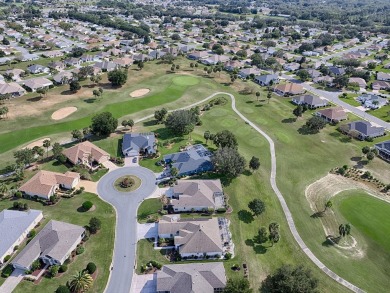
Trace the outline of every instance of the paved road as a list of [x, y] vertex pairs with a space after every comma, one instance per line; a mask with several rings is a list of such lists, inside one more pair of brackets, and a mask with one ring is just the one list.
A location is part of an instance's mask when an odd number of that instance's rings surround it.
[[228, 93], [224, 93], [231, 98], [232, 102], [232, 109], [238, 116], [252, 127], [259, 133], [266, 138], [270, 146], [271, 158], [271, 172], [270, 181], [272, 188], [281, 204], [284, 213], [290, 230], [294, 238], [300, 247], [307, 256], [312, 260], [314, 264], [318, 267], [325, 273], [337, 282], [351, 290], [355, 292], [363, 293], [364, 291], [351, 283], [342, 278], [325, 266], [312, 252], [306, 245], [299, 234], [295, 225], [292, 215], [282, 194], [278, 188], [276, 182], [276, 157], [274, 141], [263, 131], [257, 126], [237, 110], [235, 103], [235, 99], [233, 95]]
[[[320, 60], [319, 58], [319, 61], [326, 61], [331, 59], [335, 57], [338, 57], [350, 52], [356, 51], [360, 49], [364, 49], [368, 47], [373, 44], [373, 42], [377, 40], [376, 38], [360, 45], [349, 48], [326, 56], [322, 56]], [[318, 59], [314, 59], [312, 60], [316, 60]]]
[[[97, 187], [99, 196], [104, 200], [111, 204], [115, 208], [117, 220], [116, 226], [115, 241], [112, 266], [113, 266], [108, 283], [105, 290], [106, 293], [129, 293], [131, 287], [135, 264], [137, 237], [137, 220], [136, 216], [139, 203], [155, 191], [156, 187], [155, 183], [156, 179], [154, 173], [148, 169], [141, 167], [124, 167], [109, 172], [100, 180]], [[139, 189], [130, 193], [123, 193], [116, 190], [113, 186], [113, 184], [117, 178], [128, 174], [137, 176], [143, 181]]]
[[335, 104], [340, 106], [344, 108], [363, 119], [381, 126], [390, 131], [390, 123], [386, 122], [385, 121], [355, 107], [343, 101], [337, 97], [343, 92], [331, 92], [317, 89], [312, 86], [306, 82], [302, 82], [298, 80], [293, 76], [287, 75], [283, 73], [281, 77], [286, 79], [292, 82], [301, 84], [307, 91], [311, 92], [316, 95], [321, 96]]

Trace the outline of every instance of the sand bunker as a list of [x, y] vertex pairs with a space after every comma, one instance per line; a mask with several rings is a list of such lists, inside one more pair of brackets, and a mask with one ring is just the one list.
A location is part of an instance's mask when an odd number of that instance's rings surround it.
[[150, 91], [150, 89], [145, 88], [143, 89], [139, 89], [132, 92], [130, 94], [131, 97], [141, 97], [149, 93]]
[[38, 140], [31, 143], [24, 148], [28, 148], [30, 149], [34, 148], [35, 146], [42, 147], [43, 147], [43, 142], [46, 140], [50, 140], [50, 138], [45, 138]]
[[63, 119], [67, 117], [78, 110], [77, 109], [76, 107], [64, 107], [66, 108], [62, 108], [54, 112], [51, 117], [54, 120], [59, 120]]

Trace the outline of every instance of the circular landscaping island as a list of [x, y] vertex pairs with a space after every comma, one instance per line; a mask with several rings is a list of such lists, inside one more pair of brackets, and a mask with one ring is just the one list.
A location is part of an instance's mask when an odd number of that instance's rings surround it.
[[199, 83], [199, 79], [196, 77], [192, 76], [188, 76], [182, 75], [184, 76], [178, 76], [173, 78], [173, 83], [177, 85], [184, 86], [191, 86], [196, 85]]
[[114, 182], [114, 186], [118, 191], [123, 192], [130, 192], [134, 191], [140, 187], [142, 181], [141, 180], [141, 179], [136, 176], [132, 175], [126, 175], [119, 178]]

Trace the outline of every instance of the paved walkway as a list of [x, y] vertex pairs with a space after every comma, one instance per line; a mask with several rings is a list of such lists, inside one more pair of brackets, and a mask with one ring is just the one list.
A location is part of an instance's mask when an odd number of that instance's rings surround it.
[[[109, 203], [115, 208], [117, 217], [115, 235], [115, 242], [113, 256], [112, 268], [109, 280], [105, 290], [106, 293], [126, 293], [130, 292], [134, 271], [136, 256], [136, 247], [138, 239], [137, 234], [137, 210], [140, 203], [151, 194], [155, 191], [156, 187], [155, 183], [156, 181], [154, 173], [148, 169], [141, 167], [122, 167], [111, 171], [102, 177], [98, 184], [97, 189], [98, 195], [104, 200]], [[135, 191], [127, 193], [121, 192], [114, 188], [114, 184], [115, 180], [124, 175], [134, 175], [140, 178], [142, 181], [140, 188]]]
[[3, 293], [11, 293], [22, 280], [25, 275], [23, 271], [18, 269], [15, 269], [12, 273], [5, 281], [0, 288], [0, 292]]

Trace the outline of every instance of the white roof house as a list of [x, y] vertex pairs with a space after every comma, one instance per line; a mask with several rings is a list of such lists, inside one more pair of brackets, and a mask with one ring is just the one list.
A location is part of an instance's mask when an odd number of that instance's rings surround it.
[[36, 210], [21, 211], [11, 210], [4, 210], [0, 212], [0, 233], [1, 237], [0, 244], [0, 264], [4, 262], [4, 257], [13, 253], [15, 246], [19, 245], [27, 236], [30, 231], [36, 226], [43, 217], [42, 211]]

